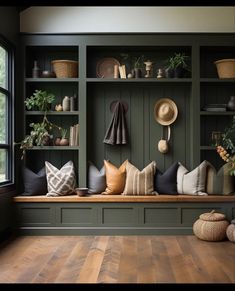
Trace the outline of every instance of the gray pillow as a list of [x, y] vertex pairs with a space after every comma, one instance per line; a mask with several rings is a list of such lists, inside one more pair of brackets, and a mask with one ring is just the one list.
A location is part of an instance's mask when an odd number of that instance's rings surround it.
[[100, 172], [92, 162], [88, 162], [89, 165], [88, 170], [88, 193], [93, 194], [100, 193], [106, 190], [106, 180], [105, 167], [103, 166]]
[[207, 161], [203, 161], [200, 165], [190, 172], [180, 163], [178, 168], [177, 175], [177, 190], [178, 194], [200, 195], [207, 195], [206, 190], [206, 179]]
[[47, 188], [46, 171], [44, 166], [38, 173], [35, 173], [26, 167], [23, 167], [23, 172], [24, 188], [24, 192], [22, 195], [28, 196], [39, 195], [45, 195], [47, 192]]

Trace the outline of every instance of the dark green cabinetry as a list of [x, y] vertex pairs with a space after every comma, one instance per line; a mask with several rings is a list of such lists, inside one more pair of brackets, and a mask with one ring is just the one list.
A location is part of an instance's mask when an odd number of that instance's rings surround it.
[[[223, 164], [211, 144], [211, 131], [223, 131], [231, 118], [234, 112], [207, 112], [202, 110], [207, 103], [227, 103], [230, 95], [234, 95], [235, 87], [235, 80], [227, 79], [223, 80], [218, 79], [214, 61], [223, 58], [234, 58], [235, 45], [234, 34], [157, 34], [73, 35], [22, 35], [22, 48], [24, 64], [24, 99], [32, 94], [35, 89], [42, 89], [54, 93], [57, 99], [55, 103], [60, 103], [64, 95], [70, 96], [77, 94], [79, 101], [77, 111], [73, 113], [53, 113], [49, 116], [51, 120], [67, 128], [74, 123], [79, 122], [80, 126], [79, 135], [80, 139], [79, 148], [71, 150], [63, 149], [55, 151], [45, 147], [40, 151], [28, 151], [26, 160], [28, 165], [39, 169], [46, 159], [59, 167], [69, 159], [73, 160], [78, 171], [79, 185], [86, 186], [87, 161], [91, 160], [101, 168], [104, 159], [110, 159], [114, 164], [118, 165], [128, 157], [137, 167], [142, 168], [152, 160], [156, 160], [159, 168], [163, 171], [174, 161], [181, 161], [187, 168], [192, 169], [205, 159], [211, 161], [217, 168]], [[128, 79], [97, 78], [97, 64], [104, 56], [118, 59], [121, 64], [126, 64], [127, 74], [130, 70], [133, 58], [141, 55], [154, 62], [152, 78]], [[153, 110], [155, 102], [164, 97], [172, 98], [178, 106], [179, 112], [178, 118], [172, 126], [172, 137], [170, 143], [170, 150], [167, 155], [163, 155], [157, 151], [157, 143], [163, 134], [161, 126], [154, 121]], [[103, 143], [104, 136], [112, 116], [110, 109], [111, 101], [122, 99], [128, 103], [129, 109], [126, 115], [129, 134], [129, 143], [124, 146], [110, 146]], [[75, 79], [39, 78], [32, 78], [33, 61], [37, 60], [41, 70], [51, 70], [51, 61], [56, 59], [70, 59], [79, 61], [79, 78]], [[183, 52], [190, 57], [189, 67], [190, 71], [183, 78], [161, 79], [156, 78], [158, 68], [164, 67], [166, 59], [175, 53]], [[31, 112], [25, 112], [25, 127], [27, 132], [29, 123], [38, 120], [40, 113]], [[129, 59], [123, 59], [121, 54], [127, 54]], [[37, 163], [31, 161], [36, 159]], [[146, 73], [143, 67], [142, 72]]]
[[208, 159], [217, 169], [224, 164], [223, 163], [222, 159], [219, 159], [217, 154], [214, 149], [212, 138], [212, 131], [218, 131], [223, 132], [230, 123], [234, 112], [229, 111], [223, 112], [213, 112], [203, 111], [203, 107], [209, 104], [227, 104], [231, 96], [233, 96], [235, 91], [235, 79], [219, 79], [214, 61], [222, 59], [229, 59], [235, 57], [235, 51], [234, 42], [231, 37], [231, 41], [225, 45], [225, 42], [219, 42], [213, 46], [210, 44], [200, 46], [200, 118], [201, 145], [200, 150], [201, 160]]
[[[235, 94], [235, 80], [218, 78], [214, 61], [225, 58], [235, 58], [235, 34], [113, 34], [65, 35], [21, 34], [22, 50], [22, 73], [24, 77], [24, 90], [22, 96], [22, 102], [33, 93], [34, 89], [43, 89], [56, 95], [56, 103], [61, 103], [62, 97], [77, 94], [79, 102], [76, 112], [62, 113], [51, 112], [48, 117], [65, 128], [79, 121], [79, 147], [36, 147], [26, 153], [26, 164], [35, 170], [41, 169], [46, 159], [58, 167], [71, 159], [76, 167], [79, 186], [87, 187], [87, 161], [91, 160], [100, 168], [104, 159], [108, 159], [118, 166], [127, 158], [139, 168], [145, 167], [151, 160], [155, 160], [159, 169], [164, 172], [174, 161], [181, 161], [190, 171], [206, 158], [218, 169], [223, 163], [212, 145], [211, 136], [212, 131], [223, 131], [233, 117], [233, 112], [207, 112], [202, 110], [207, 103], [227, 103], [230, 96]], [[221, 210], [231, 218], [234, 211], [229, 203], [177, 203], [146, 204], [142, 203], [103, 203], [89, 203], [81, 205], [74, 203], [36, 203], [17, 203], [17, 207], [22, 231], [48, 234], [57, 233], [96, 233], [127, 233], [190, 233], [192, 228], [192, 223], [199, 214], [211, 209]], [[125, 64], [128, 74], [131, 67], [129, 63], [120, 56], [125, 53], [132, 57], [143, 55], [154, 62], [152, 78], [128, 79], [97, 78], [97, 62], [104, 57], [113, 57]], [[164, 97], [173, 99], [177, 105], [179, 113], [176, 122], [171, 126], [172, 130], [169, 153], [165, 155], [158, 152], [157, 143], [163, 134], [161, 125], [156, 123], [153, 112], [155, 102]], [[103, 143], [104, 136], [112, 116], [109, 105], [115, 100], [125, 100], [129, 106], [126, 116], [129, 135], [129, 143], [123, 146], [110, 146]], [[74, 79], [40, 78], [32, 78], [33, 61], [37, 59], [40, 69], [49, 70], [53, 59], [71, 59], [79, 61], [79, 77]], [[190, 72], [182, 78], [162, 79], [156, 78], [158, 68], [163, 68], [165, 59], [176, 52], [183, 52], [190, 56]], [[42, 112], [24, 112], [26, 133], [29, 129], [28, 126], [30, 122], [38, 120]]]
[[95, 203], [91, 202], [87, 203], [52, 203], [54, 202], [47, 203], [17, 203], [16, 208], [19, 224], [19, 232], [25, 234], [79, 234], [83, 235], [90, 234], [94, 235], [103, 234], [184, 234], [192, 234], [192, 226], [194, 221], [198, 218], [201, 213], [208, 212], [214, 209], [225, 214], [230, 221], [235, 216], [235, 208], [234, 203], [194, 203], [187, 202], [167, 203], [145, 203], [141, 202], [135, 203], [121, 203], [117, 202], [111, 203]]
[[[79, 123], [79, 78], [44, 78], [40, 76], [43, 70], [53, 71], [52, 62], [54, 60], [78, 60], [79, 48], [77, 45], [71, 45], [67, 44], [59, 45], [47, 45], [46, 43], [37, 45], [30, 45], [26, 43], [23, 49], [24, 53], [23, 63], [24, 61], [24, 100], [32, 95], [37, 90], [42, 90], [55, 95], [55, 100], [51, 109], [52, 111], [48, 113], [48, 119], [53, 123], [68, 130], [67, 135], [68, 137], [70, 126]], [[76, 169], [76, 173], [78, 173], [79, 158], [79, 146], [36, 146], [26, 152], [26, 165], [32, 170], [36, 171], [43, 167], [46, 161], [50, 162], [54, 165], [59, 168], [69, 160], [73, 161]], [[25, 110], [25, 134], [29, 134], [32, 129], [28, 125], [33, 122], [35, 123], [42, 122], [43, 112], [35, 111], [29, 111]], [[55, 104], [62, 104], [62, 101], [65, 96], [76, 96], [76, 106], [75, 111], [55, 112]], [[35, 60], [40, 70], [38, 78], [33, 78], [32, 71]], [[53, 130], [53, 141], [60, 134], [58, 130]]]

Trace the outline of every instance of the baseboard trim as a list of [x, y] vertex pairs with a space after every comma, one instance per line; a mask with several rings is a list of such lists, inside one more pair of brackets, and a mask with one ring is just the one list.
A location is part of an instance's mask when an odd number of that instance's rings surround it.
[[113, 228], [105, 227], [48, 227], [20, 227], [18, 230], [19, 234], [24, 235], [186, 235], [193, 234], [192, 227], [161, 227], [156, 228], [146, 227], [143, 228], [139, 227], [111, 227]]

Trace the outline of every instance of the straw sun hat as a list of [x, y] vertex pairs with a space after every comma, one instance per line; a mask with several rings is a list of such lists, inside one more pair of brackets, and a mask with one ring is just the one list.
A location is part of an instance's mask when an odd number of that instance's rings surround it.
[[172, 124], [176, 119], [178, 114], [178, 110], [176, 105], [174, 101], [168, 98], [162, 98], [157, 101], [154, 108], [154, 116], [156, 121], [160, 124], [166, 126]]

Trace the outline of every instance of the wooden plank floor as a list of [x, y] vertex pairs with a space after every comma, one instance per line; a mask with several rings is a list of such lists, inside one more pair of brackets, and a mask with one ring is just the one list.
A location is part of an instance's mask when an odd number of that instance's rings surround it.
[[0, 283], [106, 283], [235, 283], [235, 244], [228, 241], [220, 242], [204, 242], [193, 236], [21, 236], [9, 241], [8, 244], [0, 245]]

